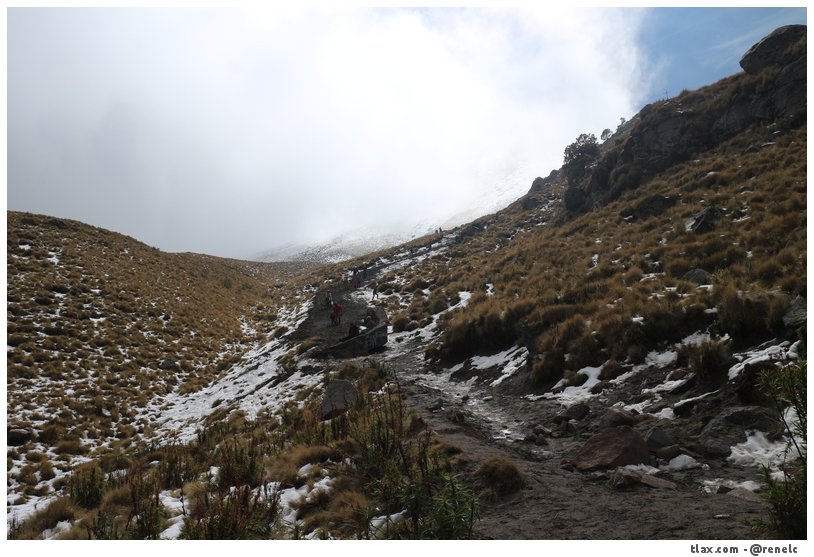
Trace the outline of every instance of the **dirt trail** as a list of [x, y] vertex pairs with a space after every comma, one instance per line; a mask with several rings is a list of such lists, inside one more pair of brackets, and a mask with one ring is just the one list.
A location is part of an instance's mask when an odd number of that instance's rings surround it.
[[[475, 536], [485, 539], [754, 539], [750, 524], [757, 519], [766, 519], [766, 508], [762, 504], [726, 495], [704, 493], [700, 488], [699, 477], [709, 477], [714, 471], [691, 470], [670, 474], [669, 479], [677, 485], [677, 490], [655, 489], [641, 485], [620, 489], [610, 487], [605, 476], [571, 472], [562, 468], [562, 461], [572, 455], [583, 444], [588, 433], [549, 439], [545, 447], [508, 438], [504, 432], [529, 430], [535, 424], [551, 425], [553, 416], [562, 409], [552, 401], [533, 401], [517, 396], [503, 395], [473, 386], [439, 382], [423, 361], [424, 343], [419, 336], [410, 336], [395, 344], [392, 338], [383, 353], [376, 355], [392, 367], [401, 385], [408, 407], [421, 416], [444, 441], [460, 448], [467, 461], [463, 474], [472, 474], [483, 460], [492, 455], [502, 455], [514, 461], [525, 479], [525, 487], [501, 500], [483, 504]], [[319, 309], [325, 292], [317, 293], [317, 306], [296, 334], [300, 339], [318, 335], [330, 344], [346, 334], [350, 320], [362, 318], [367, 306], [346, 284], [331, 291], [345, 310], [342, 327], [329, 327], [328, 310]]]

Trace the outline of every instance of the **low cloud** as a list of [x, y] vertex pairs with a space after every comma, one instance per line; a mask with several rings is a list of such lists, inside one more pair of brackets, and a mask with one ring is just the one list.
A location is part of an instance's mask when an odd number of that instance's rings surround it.
[[634, 10], [603, 10], [367, 9], [306, 11], [10, 9], [8, 17], [9, 208], [58, 215], [117, 230], [168, 251], [195, 251], [242, 258], [284, 244], [324, 241], [349, 230], [369, 227], [400, 232], [422, 223], [441, 224], [462, 211], [483, 207], [495, 190], [524, 194], [534, 177], [561, 165], [563, 147], [584, 131], [598, 133], [633, 113], [647, 94], [648, 65], [635, 40], [645, 12]]

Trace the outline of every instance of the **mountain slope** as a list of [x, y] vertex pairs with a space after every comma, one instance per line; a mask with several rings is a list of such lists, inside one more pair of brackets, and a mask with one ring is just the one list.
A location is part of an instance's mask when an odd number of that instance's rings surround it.
[[[557, 171], [507, 208], [462, 226], [342, 263], [307, 269], [160, 252], [116, 234], [49, 217], [10, 213], [8, 230], [9, 500], [13, 517], [15, 537], [360, 537], [747, 538], [754, 535], [744, 520], [766, 520], [766, 509], [752, 491], [763, 489], [757, 453], [772, 470], [782, 472], [787, 437], [757, 378], [805, 356], [807, 129], [805, 99], [796, 94], [804, 35], [759, 69], [647, 107], [605, 144], [595, 164], [575, 183]], [[372, 302], [388, 311], [392, 333], [383, 353], [344, 361], [321, 357], [321, 348], [345, 331], [330, 328], [321, 300], [330, 290], [352, 318]], [[672, 452], [645, 449], [633, 468], [586, 465], [587, 440], [606, 434], [609, 422], [648, 440], [658, 428]], [[351, 411], [324, 422], [320, 402], [329, 379], [352, 380], [360, 395]], [[347, 282], [356, 269], [366, 269], [365, 285], [353, 289]]]

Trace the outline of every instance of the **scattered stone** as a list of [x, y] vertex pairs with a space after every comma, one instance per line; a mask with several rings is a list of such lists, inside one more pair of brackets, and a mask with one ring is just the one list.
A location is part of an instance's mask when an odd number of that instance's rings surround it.
[[654, 427], [649, 430], [645, 436], [645, 441], [650, 449], [654, 451], [658, 449], [674, 445], [674, 442], [671, 437], [664, 432], [662, 428], [658, 427]]
[[677, 368], [672, 371], [666, 378], [667, 381], [675, 381], [683, 379], [690, 373], [688, 368]]
[[638, 484], [642, 484], [657, 489], [662, 489], [677, 490], [677, 484], [658, 477], [635, 470], [631, 470], [623, 467], [618, 467], [610, 474], [609, 485], [618, 489]]
[[7, 430], [7, 444], [10, 446], [21, 446], [27, 443], [33, 439], [33, 433], [27, 429], [16, 428]]
[[731, 496], [743, 500], [756, 503], [765, 506], [769, 506], [768, 501], [759, 495], [753, 492], [743, 488], [736, 488], [726, 493], [727, 496]]
[[573, 463], [566, 461], [562, 461], [561, 464], [560, 468], [571, 472], [575, 472], [576, 468]]
[[535, 439], [535, 444], [538, 445], [543, 446], [547, 446], [549, 443], [545, 436], [539, 435], [537, 435]]
[[482, 401], [486, 402], [490, 401], [494, 399], [494, 397], [490, 395], [490, 396], [483, 397]]
[[443, 398], [438, 397], [435, 402], [428, 406], [428, 410], [432, 412], [434, 412], [438, 411], [442, 409], [444, 405], [444, 401]]
[[726, 519], [731, 517], [731, 514], [721, 513], [723, 514], [718, 514], [714, 515], [713, 519]]
[[650, 452], [643, 438], [637, 431], [625, 426], [609, 428], [603, 430], [589, 439], [573, 459], [573, 463], [579, 470], [584, 471], [602, 468], [609, 468], [631, 464], [640, 464], [648, 462], [650, 457]]
[[331, 380], [326, 387], [326, 392], [320, 407], [320, 414], [323, 420], [326, 420], [340, 415], [349, 409], [358, 396], [358, 392], [352, 383], [346, 380]]
[[523, 437], [523, 442], [530, 443], [536, 443], [537, 437], [535, 434], [531, 433], [528, 434]]
[[640, 480], [642, 484], [646, 485], [653, 488], [659, 489], [663, 489], [676, 490], [678, 485], [670, 481], [648, 474], [641, 474]]
[[682, 277], [683, 281], [691, 282], [700, 285], [707, 285], [712, 284], [713, 280], [713, 275], [705, 270], [697, 268], [685, 273]]
[[553, 421], [558, 424], [564, 421], [576, 420], [578, 421], [587, 416], [590, 411], [589, 406], [585, 403], [576, 403], [554, 417]]

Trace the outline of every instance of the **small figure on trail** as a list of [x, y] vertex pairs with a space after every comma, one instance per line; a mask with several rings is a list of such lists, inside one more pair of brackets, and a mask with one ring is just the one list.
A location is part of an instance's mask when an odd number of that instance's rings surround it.
[[358, 325], [354, 323], [352, 323], [349, 328], [348, 334], [348, 338], [352, 338], [359, 335], [360, 334], [360, 330]]
[[329, 290], [325, 295], [324, 302], [324, 307], [328, 309], [332, 308], [333, 304], [332, 294]]
[[372, 291], [372, 297], [371, 301], [374, 300], [378, 298], [378, 286], [377, 284], [373, 284]]
[[339, 304], [335, 302], [333, 306], [332, 317], [332, 323], [335, 325], [341, 325], [342, 308]]

